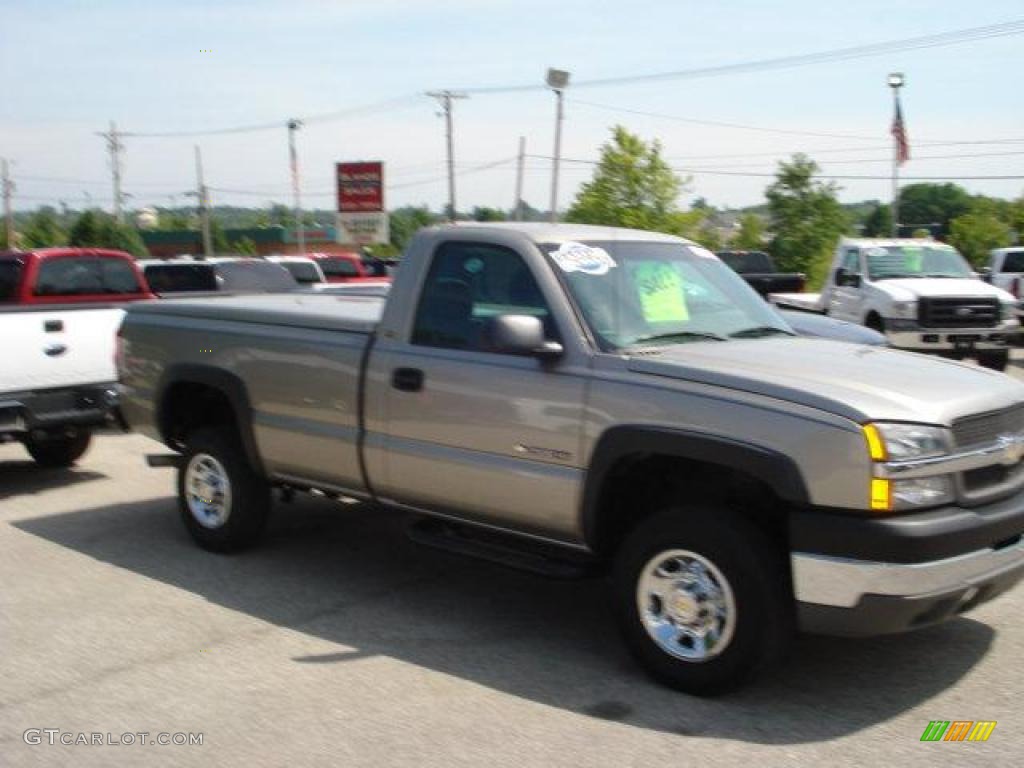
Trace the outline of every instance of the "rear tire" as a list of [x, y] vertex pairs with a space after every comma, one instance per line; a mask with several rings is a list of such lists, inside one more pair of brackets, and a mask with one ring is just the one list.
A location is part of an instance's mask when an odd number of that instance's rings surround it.
[[187, 437], [182, 463], [178, 472], [179, 509], [185, 526], [198, 545], [207, 550], [224, 553], [238, 551], [254, 544], [264, 531], [271, 503], [270, 485], [250, 465], [235, 431], [225, 427], [197, 429]]
[[37, 439], [30, 436], [26, 437], [24, 444], [28, 452], [38, 465], [49, 468], [64, 468], [72, 466], [87, 450], [91, 442], [91, 434], [90, 430], [75, 429], [52, 436]]
[[999, 371], [1005, 371], [1009, 361], [1009, 350], [996, 350], [994, 351], [978, 353], [977, 359], [978, 363], [983, 367]]
[[742, 686], [768, 665], [778, 660], [789, 647], [795, 630], [794, 605], [786, 561], [782, 553], [761, 530], [737, 513], [725, 507], [710, 506], [695, 508], [668, 508], [643, 521], [627, 538], [617, 554], [613, 572], [613, 591], [615, 612], [627, 646], [648, 674], [658, 681], [680, 691], [703, 696], [721, 694]]

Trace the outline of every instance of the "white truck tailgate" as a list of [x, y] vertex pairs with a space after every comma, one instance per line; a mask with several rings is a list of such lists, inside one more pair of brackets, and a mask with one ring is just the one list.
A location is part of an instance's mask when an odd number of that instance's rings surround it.
[[116, 333], [124, 314], [121, 308], [97, 308], [11, 311], [0, 313], [0, 390], [0, 397], [9, 392], [58, 388], [115, 381], [117, 377], [114, 359]]

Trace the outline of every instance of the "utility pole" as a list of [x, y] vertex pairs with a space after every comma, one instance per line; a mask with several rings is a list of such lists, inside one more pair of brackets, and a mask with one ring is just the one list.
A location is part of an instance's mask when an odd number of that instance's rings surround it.
[[552, 171], [550, 210], [549, 216], [551, 223], [556, 223], [558, 219], [557, 207], [558, 199], [559, 168], [560, 164], [562, 125], [564, 117], [563, 105], [564, 99], [564, 90], [569, 85], [570, 72], [549, 68], [547, 72], [546, 83], [554, 92], [556, 96], [556, 114], [555, 137]]
[[441, 91], [427, 92], [428, 96], [437, 99], [441, 106], [446, 123], [447, 167], [448, 171], [449, 211], [449, 220], [453, 222], [456, 220], [456, 205], [454, 147], [452, 113], [452, 100], [468, 98], [467, 94], [445, 90]]
[[15, 189], [15, 184], [9, 177], [9, 167], [7, 159], [4, 158], [0, 160], [0, 173], [2, 173], [2, 179], [0, 179], [0, 186], [2, 190], [5, 225], [6, 244], [6, 248], [10, 250], [14, 249], [16, 245], [15, 241], [16, 237], [14, 226], [12, 203], [12, 196]]
[[289, 134], [289, 155], [294, 204], [294, 216], [296, 225], [297, 247], [300, 254], [305, 254], [305, 246], [304, 227], [302, 217], [300, 171], [296, 145], [296, 131], [304, 125], [300, 120], [290, 119], [287, 124]]
[[112, 174], [113, 192], [113, 207], [115, 220], [119, 223], [123, 223], [123, 213], [122, 206], [124, 196], [121, 189], [122, 177], [122, 163], [121, 158], [124, 146], [121, 140], [122, 134], [118, 132], [115, 121], [111, 121], [109, 131], [97, 134], [106, 140], [109, 154]]
[[195, 158], [197, 185], [196, 191], [201, 225], [203, 248], [204, 257], [210, 258], [213, 254], [210, 220], [210, 214], [207, 188], [204, 181], [201, 151], [199, 145], [195, 145]]
[[521, 221], [523, 212], [523, 203], [522, 196], [526, 141], [525, 137], [520, 137], [517, 164], [517, 169], [515, 193], [515, 201], [513, 211], [513, 220]]

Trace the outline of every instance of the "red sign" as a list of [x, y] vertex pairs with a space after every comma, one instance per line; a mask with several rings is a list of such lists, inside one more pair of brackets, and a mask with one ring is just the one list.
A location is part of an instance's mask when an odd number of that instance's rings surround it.
[[336, 163], [338, 203], [338, 211], [343, 213], [354, 212], [384, 212], [384, 183], [382, 162], [355, 162], [353, 163]]

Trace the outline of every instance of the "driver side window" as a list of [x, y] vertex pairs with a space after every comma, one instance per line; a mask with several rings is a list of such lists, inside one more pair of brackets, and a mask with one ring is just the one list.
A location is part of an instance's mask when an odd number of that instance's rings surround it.
[[846, 252], [842, 265], [842, 267], [848, 275], [861, 275], [860, 257], [859, 250], [851, 249]]
[[523, 258], [513, 250], [499, 246], [466, 242], [446, 242], [437, 249], [423, 287], [412, 333], [412, 343], [418, 345], [489, 352], [485, 345], [483, 329], [489, 318], [502, 314], [533, 315], [542, 320], [549, 340], [555, 336], [549, 310], [533, 275]]

